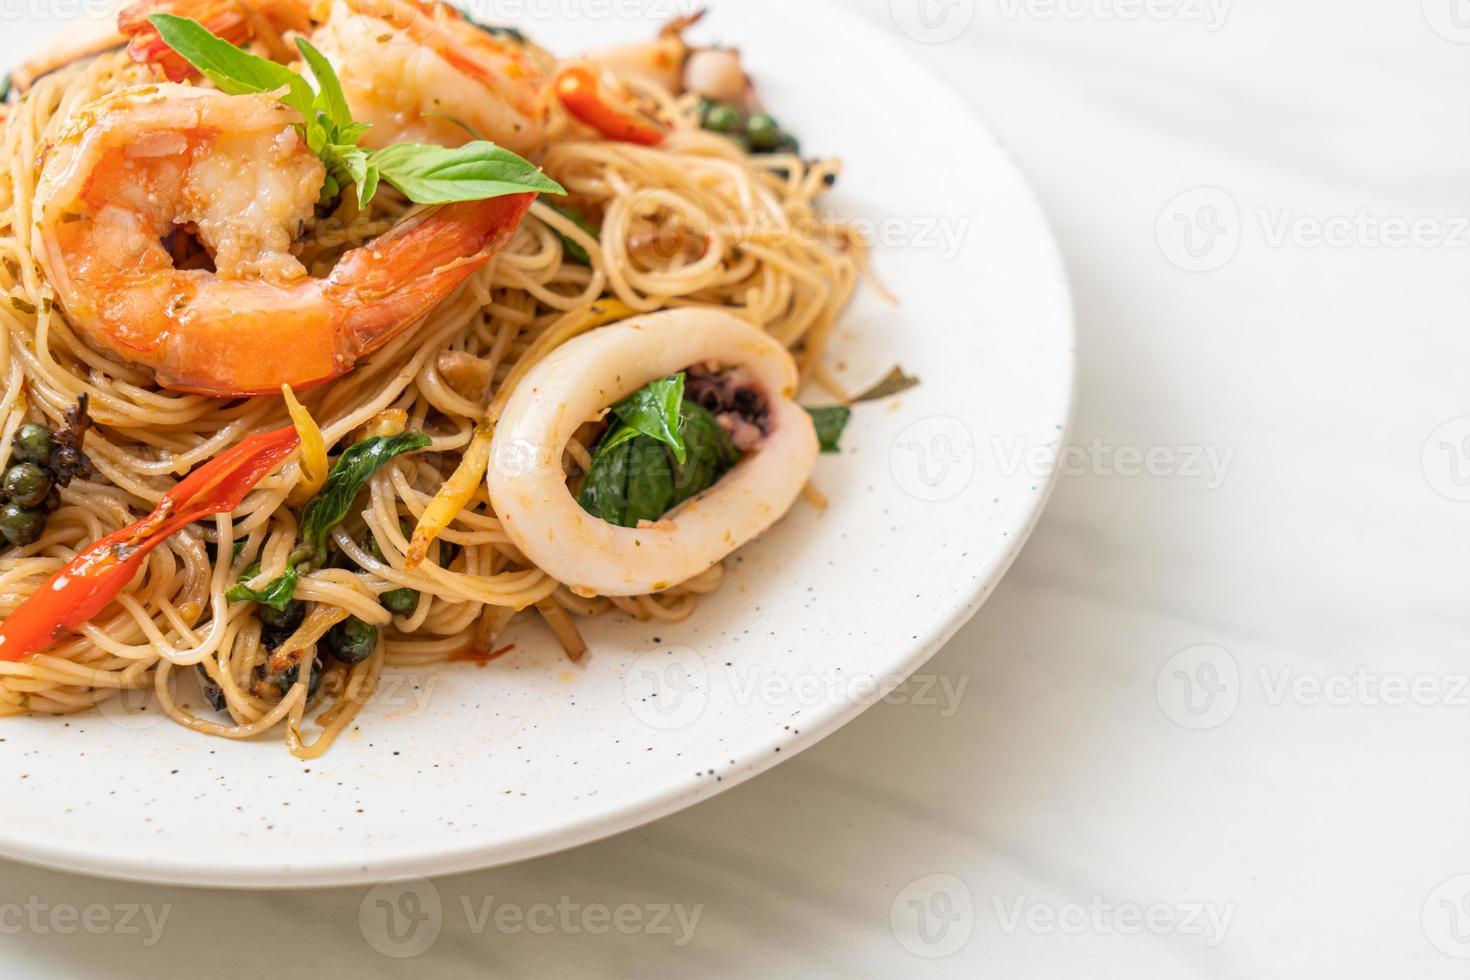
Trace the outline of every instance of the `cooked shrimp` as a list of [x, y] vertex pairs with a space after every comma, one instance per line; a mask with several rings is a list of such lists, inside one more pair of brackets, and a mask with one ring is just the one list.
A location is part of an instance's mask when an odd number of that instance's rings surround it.
[[511, 32], [497, 32], [478, 26], [449, 5], [435, 0], [334, 0], [325, 6], [306, 0], [260, 0], [252, 6], [236, 0], [142, 0], [126, 9], [119, 19], [122, 30], [135, 36], [129, 50], [137, 60], [158, 64], [175, 81], [189, 76], [188, 67], [159, 38], [145, 17], [161, 10], [192, 17], [234, 44], [260, 39], [273, 59], [290, 63], [298, 53], [282, 39], [291, 32], [307, 33], [336, 69], [354, 118], [373, 125], [361, 142], [370, 149], [407, 141], [458, 147], [479, 136], [522, 155], [535, 153], [545, 143], [551, 91], [541, 55]]
[[335, 0], [329, 18], [311, 39], [337, 67], [345, 94], [356, 119], [373, 124], [363, 141], [372, 148], [405, 141], [459, 146], [478, 135], [521, 155], [533, 154], [545, 144], [551, 84], [531, 49], [510, 35], [493, 33], [468, 20], [448, 4], [413, 0]]
[[738, 104], [748, 109], [757, 108], [751, 83], [743, 68], [739, 50], [731, 48], [697, 48], [690, 45], [683, 34], [703, 19], [704, 11], [676, 18], [665, 25], [654, 40], [627, 44], [588, 53], [586, 59], [609, 71], [622, 82], [651, 82], [675, 94], [692, 92], [707, 100], [720, 103]]
[[[530, 560], [581, 595], [627, 596], [654, 593], [693, 578], [772, 526], [796, 501], [811, 474], [819, 449], [812, 419], [793, 399], [799, 375], [790, 354], [774, 338], [731, 314], [710, 308], [687, 308], [633, 318], [571, 340], [535, 367], [517, 388], [500, 419], [493, 444], [488, 484], [491, 500], [508, 536]], [[656, 523], [635, 529], [617, 527], [590, 515], [572, 498], [562, 464], [564, 451], [576, 430], [612, 404], [655, 379], [706, 362], [746, 370], [769, 402], [769, 428], [762, 443], [709, 491], [680, 506]]]
[[164, 42], [147, 18], [156, 13], [171, 13], [196, 19], [218, 36], [240, 47], [253, 40], [260, 40], [273, 60], [289, 61], [299, 56], [297, 50], [284, 39], [288, 33], [309, 33], [315, 26], [309, 0], [153, 0], [136, 0], [119, 11], [117, 27], [129, 39], [128, 52], [135, 62], [156, 65], [172, 81], [182, 82], [195, 74], [194, 68]]
[[[297, 135], [298, 115], [269, 95], [227, 96], [215, 91], [165, 83], [122, 90], [79, 112], [67, 129], [44, 149], [33, 247], [68, 318], [93, 345], [154, 371], [159, 385], [219, 397], [276, 392], [284, 382], [300, 388], [336, 378], [426, 315], [509, 240], [535, 196], [527, 194], [427, 209], [344, 257], [326, 279], [313, 279], [289, 250], [303, 222], [312, 212], [324, 180], [323, 167]], [[191, 229], [214, 256], [215, 271], [176, 268], [164, 238]]]
[[610, 71], [624, 82], [638, 80], [654, 83], [674, 93], [682, 92], [685, 66], [693, 50], [684, 39], [684, 32], [703, 19], [704, 10], [693, 14], [676, 18], [665, 25], [654, 40], [629, 43], [588, 52], [585, 58]]

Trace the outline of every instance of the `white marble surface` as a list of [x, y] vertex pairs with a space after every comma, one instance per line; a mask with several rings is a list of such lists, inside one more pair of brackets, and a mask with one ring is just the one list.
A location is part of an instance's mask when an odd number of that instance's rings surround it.
[[[1451, 18], [1454, 0], [1150, 0], [932, 0], [947, 42], [920, 46], [894, 27], [889, 0], [850, 1], [923, 55], [993, 126], [1035, 180], [1074, 276], [1080, 335], [1079, 455], [1028, 549], [992, 601], [927, 670], [959, 695], [880, 705], [819, 747], [710, 803], [612, 840], [532, 863], [437, 882], [443, 929], [418, 959], [391, 958], [430, 938], [423, 929], [396, 946], [371, 924], [379, 893], [230, 894], [127, 885], [0, 864], [0, 956], [5, 976], [311, 975], [1164, 977], [1463, 976], [1470, 947], [1470, 797], [1465, 778], [1470, 665], [1464, 654], [1470, 502], [1470, 425], [1436, 431], [1470, 412], [1470, 43]], [[120, 928], [121, 907], [141, 903], [164, 927]], [[94, 905], [96, 936], [49, 915]], [[1153, 451], [1154, 475], [1128, 476], [1133, 450]], [[587, 928], [625, 904], [623, 931]], [[928, 932], [916, 930], [912, 898], [924, 907]], [[1394, 246], [1415, 221], [1419, 242]], [[1190, 220], [1198, 256], [1183, 249]]]

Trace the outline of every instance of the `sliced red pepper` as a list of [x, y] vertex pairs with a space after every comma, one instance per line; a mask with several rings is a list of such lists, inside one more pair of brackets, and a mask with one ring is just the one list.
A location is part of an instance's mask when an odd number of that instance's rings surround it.
[[150, 551], [188, 525], [202, 518], [235, 510], [254, 487], [296, 451], [300, 438], [294, 426], [250, 437], [194, 471], [167, 493], [150, 516], [94, 543], [57, 572], [0, 625], [0, 660], [16, 661], [48, 647], [73, 632], [105, 608], [130, 583]]
[[563, 70], [556, 78], [556, 89], [559, 99], [573, 117], [596, 130], [608, 139], [654, 147], [662, 143], [667, 134], [650, 120], [641, 117], [630, 107], [624, 109], [611, 102], [597, 74], [586, 65], [574, 65]]

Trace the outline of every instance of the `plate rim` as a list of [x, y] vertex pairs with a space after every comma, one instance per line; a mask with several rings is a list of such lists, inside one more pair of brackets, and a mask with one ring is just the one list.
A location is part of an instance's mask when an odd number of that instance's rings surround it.
[[[0, 857], [38, 867], [125, 882], [235, 890], [300, 890], [352, 886], [459, 874], [509, 865], [565, 851], [617, 835], [674, 814], [722, 794], [806, 751], [851, 722], [931, 659], [979, 612], [1013, 565], [1038, 524], [1059, 482], [1059, 469], [1052, 465], [1023, 500], [1026, 511], [1024, 527], [1016, 526], [1009, 548], [988, 575], [972, 580], [961, 601], [943, 617], [924, 622], [908, 654], [885, 678], [876, 698], [828, 704], [805, 718], [800, 733], [781, 743], [780, 755], [766, 752], [762, 758], [741, 760], [718, 781], [670, 786], [518, 837], [514, 841], [464, 842], [400, 852], [369, 864], [339, 861], [283, 869], [271, 864], [247, 870], [232, 864], [201, 865], [190, 861], [175, 862], [114, 849], [70, 847], [12, 835], [12, 829], [0, 823]], [[887, 51], [954, 98], [968, 122], [986, 137], [995, 151], [997, 165], [1006, 168], [1025, 198], [1017, 203], [1032, 214], [1047, 266], [1060, 300], [1058, 331], [1067, 372], [1060, 418], [1056, 420], [1062, 445], [1067, 444], [1073, 428], [1077, 394], [1076, 311], [1070, 279], [1056, 234], [1026, 173], [983, 118], [947, 81], [937, 75], [909, 46], [882, 34], [868, 18], [832, 0], [818, 0], [824, 15], [843, 19], [842, 27], [877, 37]]]

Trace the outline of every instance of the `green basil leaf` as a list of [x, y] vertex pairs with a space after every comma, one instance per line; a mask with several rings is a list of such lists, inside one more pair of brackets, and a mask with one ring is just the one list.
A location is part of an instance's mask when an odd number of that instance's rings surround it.
[[681, 405], [680, 425], [687, 450], [685, 462], [675, 462], [671, 448], [663, 441], [624, 426], [610, 432], [598, 446], [578, 500], [582, 507], [594, 516], [618, 526], [635, 527], [642, 521], [656, 522], [680, 504], [708, 490], [740, 460], [741, 454], [712, 414], [687, 399]]
[[337, 134], [337, 143], [356, 145], [362, 135], [372, 128], [372, 124], [361, 122], [350, 122], [349, 124], [339, 127]]
[[742, 455], [712, 414], [696, 403], [685, 399], [681, 414], [681, 430], [688, 449], [687, 463], [673, 465], [675, 506], [702, 493], [712, 486], [740, 461]]
[[406, 433], [396, 436], [373, 437], [348, 448], [331, 468], [322, 490], [307, 506], [303, 516], [301, 535], [305, 544], [318, 559], [327, 554], [326, 540], [332, 529], [346, 517], [358, 493], [377, 471], [397, 456], [421, 450], [431, 444], [431, 439], [422, 433]]
[[[600, 229], [590, 223], [588, 219], [580, 213], [572, 209], [553, 205], [548, 205], [559, 214], [571, 221], [595, 240], [600, 241]], [[582, 245], [567, 236], [557, 232], [569, 260], [577, 264], [588, 266], [592, 265], [590, 255]]]
[[[353, 145], [328, 144], [319, 153], [330, 175], [339, 188], [349, 183], [356, 185], [359, 207], [364, 209], [375, 195], [378, 185], [378, 173], [370, 161], [368, 152], [360, 147]], [[328, 196], [324, 188], [324, 197]]]
[[839, 441], [851, 417], [851, 409], [844, 406], [828, 406], [830, 407], [810, 408], [806, 409], [813, 419], [821, 448], [824, 453], [840, 453]]
[[646, 436], [641, 436], [628, 444], [626, 506], [623, 516], [623, 525], [634, 529], [643, 521], [656, 522], [673, 508], [675, 499], [674, 480], [670, 460], [661, 443]]
[[686, 463], [687, 452], [680, 430], [681, 407], [684, 401], [685, 376], [682, 372], [653, 382], [613, 406], [611, 412], [621, 424], [604, 444], [609, 448], [617, 446], [639, 434], [648, 436], [670, 447], [677, 462]]
[[527, 192], [565, 194], [565, 190], [529, 162], [510, 152], [485, 141], [473, 141], [457, 149], [402, 142], [374, 152], [369, 157], [383, 179], [397, 188], [416, 204], [436, 204], [485, 199]]
[[630, 444], [623, 443], [615, 447], [599, 447], [583, 485], [578, 501], [585, 511], [608, 523], [623, 527], [626, 505]]
[[288, 91], [280, 100], [297, 111], [309, 122], [314, 118], [315, 95], [304, 78], [283, 66], [251, 54], [216, 36], [195, 20], [160, 12], [147, 19], [158, 32], [163, 41], [224, 92], [233, 95], [274, 92], [284, 88]]
[[295, 566], [288, 567], [282, 576], [268, 583], [263, 589], [257, 590], [252, 589], [246, 584], [259, 575], [261, 566], [256, 562], [249, 567], [242, 576], [240, 582], [226, 593], [227, 600], [231, 602], [251, 601], [266, 605], [278, 611], [284, 611], [292, 600], [298, 583], [299, 573]]
[[895, 366], [887, 376], [867, 391], [853, 399], [854, 403], [859, 403], [879, 400], [896, 395], [920, 384], [919, 378], [906, 375], [901, 366]]
[[619, 424], [608, 431], [599, 445], [599, 451], [610, 451], [625, 444], [642, 435], [638, 430], [626, 425]]
[[639, 435], [631, 440], [605, 450], [600, 448], [584, 484], [579, 500], [582, 507], [594, 516], [615, 525], [634, 528], [642, 521], [657, 521], [675, 505], [675, 494], [673, 468], [664, 445], [648, 436]]
[[362, 179], [357, 182], [359, 203], [359, 208], [365, 208], [375, 195], [379, 186], [380, 176], [379, 172], [375, 166], [365, 160], [365, 169]]
[[[317, 91], [314, 101], [314, 108], [322, 113], [339, 132], [355, 125], [338, 77], [328, 60], [322, 53], [302, 37], [296, 37], [296, 44], [316, 81]], [[341, 142], [352, 142], [346, 139]]]

